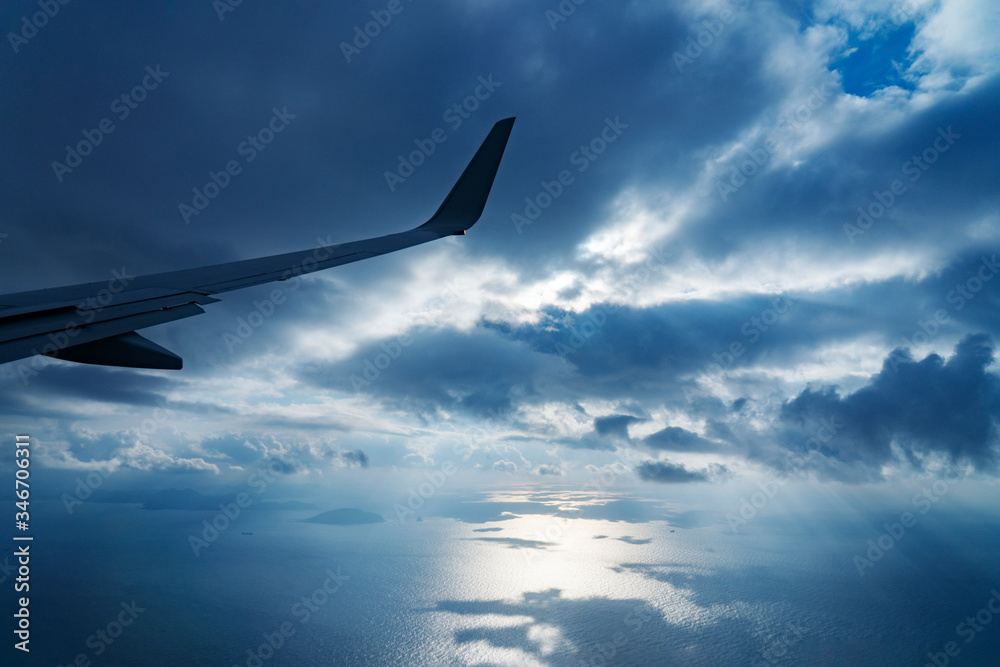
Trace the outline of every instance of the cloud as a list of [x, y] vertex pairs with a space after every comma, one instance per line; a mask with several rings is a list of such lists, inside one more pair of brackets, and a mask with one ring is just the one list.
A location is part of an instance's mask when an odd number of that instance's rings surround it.
[[418, 468], [426, 468], [434, 466], [434, 459], [420, 452], [411, 451], [404, 455], [402, 459], [403, 466]]
[[641, 480], [671, 484], [701, 482], [708, 481], [726, 470], [718, 465], [714, 471], [704, 470], [699, 471], [687, 469], [684, 465], [672, 463], [668, 461], [647, 461], [637, 465], [636, 472]]
[[[416, 13], [347, 68], [324, 67], [343, 58], [331, 34], [358, 21], [350, 6], [331, 5], [309, 16], [286, 12], [279, 30], [246, 30], [220, 37], [193, 30], [205, 14], [190, 8], [136, 23], [139, 33], [98, 34], [114, 12], [98, 6], [86, 30], [55, 21], [45, 28], [49, 47], [106, 76], [109, 94], [135, 84], [135, 58], [100, 59], [85, 47], [96, 40], [127, 57], [139, 42], [176, 72], [60, 185], [49, 165], [107, 110], [108, 99], [55, 98], [44, 91], [75, 89], [74, 75], [29, 58], [0, 83], [14, 127], [0, 174], [17, 185], [6, 199], [0, 248], [11, 291], [106, 279], [112, 269], [142, 274], [240, 259], [398, 231], [436, 208], [493, 120], [520, 115], [484, 216], [470, 234], [291, 282], [229, 293], [203, 317], [152, 328], [150, 337], [185, 357], [180, 374], [53, 364], [23, 385], [17, 377], [0, 389], [4, 424], [38, 433], [50, 451], [43, 464], [83, 470], [124, 457], [147, 472], [249, 468], [275, 460], [290, 485], [304, 472], [361, 466], [432, 467], [473, 441], [467, 467], [570, 476], [609, 471], [615, 457], [710, 453], [736, 471], [746, 462], [842, 479], [875, 480], [898, 461], [918, 471], [937, 456], [995, 470], [995, 368], [967, 346], [946, 362], [935, 355], [973, 331], [999, 335], [1000, 281], [975, 278], [982, 257], [1000, 248], [1000, 195], [996, 187], [998, 65], [995, 2], [950, 0], [921, 5], [889, 50], [883, 49], [894, 1], [824, 0], [808, 11], [793, 3], [750, 3], [683, 72], [672, 58], [714, 13], [703, 3], [607, 3], [579, 11], [557, 31], [516, 4], [479, 3], [477, 22], [437, 5]], [[276, 103], [299, 117], [188, 225], [176, 215], [177, 205], [232, 157], [240, 140], [263, 126]], [[490, 72], [503, 85], [391, 194], [383, 174], [442, 122], [442, 112]], [[720, 472], [686, 458], [638, 465], [642, 480], [691, 481]], [[575, 180], [520, 233], [510, 219], [566, 168]], [[231, 352], [223, 342], [276, 286], [288, 297]], [[581, 172], [570, 157], [618, 116], [629, 128]], [[891, 375], [882, 360], [939, 307], [949, 315], [930, 341], [895, 356]], [[907, 187], [859, 237], [846, 238], [844, 230], [898, 179]], [[961, 136], [914, 180], [902, 168], [933, 145], [942, 127]], [[273, 25], [274, 14], [243, 3], [238, 19], [247, 26]], [[450, 46], [412, 59], [414, 43], [431, 34]], [[719, 187], [741, 168], [754, 173], [723, 199]], [[955, 305], [952, 292], [974, 278], [975, 294]], [[868, 45], [848, 74], [844, 56], [863, 41]], [[266, 63], [232, 53], [272, 53]]]
[[876, 474], [883, 464], [897, 462], [897, 451], [905, 463], [922, 470], [924, 460], [935, 454], [943, 454], [953, 463], [969, 463], [984, 471], [995, 471], [998, 457], [997, 421], [1000, 417], [1000, 376], [988, 369], [994, 361], [993, 344], [988, 334], [971, 334], [960, 340], [948, 361], [934, 353], [917, 362], [908, 349], [897, 348], [887, 357], [880, 372], [871, 378], [867, 385], [850, 394], [842, 395], [832, 386], [807, 389], [782, 406], [780, 420], [786, 426], [785, 441], [793, 450], [816, 450], [825, 457], [849, 464], [862, 463]]
[[706, 452], [718, 450], [720, 446], [696, 434], [679, 427], [669, 426], [646, 437], [641, 441], [648, 447], [659, 450], [681, 452]]
[[645, 420], [629, 415], [612, 415], [610, 416], [596, 418], [594, 421], [594, 429], [597, 434], [601, 436], [610, 436], [627, 441], [630, 439], [628, 432], [628, 427], [632, 424], [641, 422]]
[[467, 332], [422, 330], [415, 334], [411, 343], [400, 351], [394, 360], [376, 375], [366, 372], [366, 361], [385, 354], [379, 345], [366, 346], [350, 357], [338, 362], [305, 364], [299, 374], [300, 378], [314, 387], [361, 393], [378, 397], [388, 405], [431, 414], [440, 409], [453, 410], [484, 418], [510, 411], [515, 401], [537, 394], [537, 383], [557, 369], [557, 359], [534, 352], [522, 343], [508, 340], [487, 329], [474, 329]]
[[[68, 362], [48, 361], [46, 367], [33, 376], [28, 377], [30, 392], [18, 391], [24, 388], [19, 380], [4, 378], [4, 386], [0, 390], [0, 397], [6, 402], [44, 394], [71, 405], [75, 403], [79, 406], [81, 401], [130, 406], [162, 406], [166, 401], [166, 394], [170, 391], [183, 391], [187, 383], [186, 379], [160, 375], [144, 371], [74, 364]], [[2, 373], [15, 373], [17, 363], [2, 365]]]
[[360, 450], [348, 451], [342, 452], [342, 457], [350, 464], [354, 464], [366, 469], [369, 464], [369, 457], [365, 452], [359, 449]]
[[498, 460], [492, 464], [492, 470], [500, 472], [511, 473], [516, 473], [518, 469], [517, 465], [513, 462], [504, 460]]
[[206, 472], [219, 473], [219, 468], [215, 464], [209, 463], [201, 458], [184, 458], [172, 456], [163, 451], [140, 442], [136, 442], [132, 446], [120, 449], [115, 452], [115, 458], [121, 461], [122, 466], [138, 470], [165, 472]]

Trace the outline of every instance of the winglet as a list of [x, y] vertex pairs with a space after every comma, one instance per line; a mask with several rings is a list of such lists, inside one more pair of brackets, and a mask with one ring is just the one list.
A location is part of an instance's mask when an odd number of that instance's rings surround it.
[[432, 218], [418, 228], [436, 232], [442, 235], [460, 235], [476, 223], [482, 214], [509, 137], [515, 118], [511, 117], [496, 123], [448, 195]]

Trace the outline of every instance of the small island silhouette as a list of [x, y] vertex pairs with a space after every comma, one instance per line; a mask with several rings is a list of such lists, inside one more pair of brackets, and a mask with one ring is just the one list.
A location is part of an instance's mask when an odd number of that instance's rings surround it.
[[379, 514], [368, 512], [355, 508], [342, 508], [329, 511], [304, 520], [306, 522], [336, 525], [354, 525], [384, 523], [384, 518]]

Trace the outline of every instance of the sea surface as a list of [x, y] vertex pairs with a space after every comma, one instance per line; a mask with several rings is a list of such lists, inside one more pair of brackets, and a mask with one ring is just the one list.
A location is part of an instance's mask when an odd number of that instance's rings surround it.
[[[83, 503], [70, 515], [60, 502], [35, 503], [31, 566], [31, 654], [5, 649], [5, 664], [84, 665], [334, 665], [925, 665], [988, 665], [1000, 665], [1000, 614], [959, 634], [959, 624], [986, 608], [1000, 582], [1000, 544], [995, 516], [937, 510], [922, 518], [861, 574], [855, 559], [878, 534], [886, 512], [874, 513], [860, 530], [858, 516], [821, 516], [809, 520], [760, 517], [737, 532], [719, 518], [675, 515], [673, 520], [584, 518], [601, 512], [568, 513], [553, 496], [552, 513], [525, 513], [525, 499], [469, 497], [453, 499], [477, 517], [433, 515], [401, 522], [383, 511], [387, 523], [347, 526], [303, 522], [317, 511], [245, 511], [196, 553], [190, 542], [218, 512], [141, 509], [137, 504]], [[955, 642], [956, 656], [944, 654], [946, 643]]]

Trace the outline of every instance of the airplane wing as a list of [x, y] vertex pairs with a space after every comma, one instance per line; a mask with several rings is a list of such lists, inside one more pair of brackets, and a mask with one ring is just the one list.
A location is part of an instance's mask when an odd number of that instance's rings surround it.
[[449, 236], [463, 234], [481, 217], [515, 119], [509, 118], [497, 122], [435, 214], [425, 223], [410, 230], [380, 237], [259, 258], [137, 277], [129, 280], [121, 290], [111, 294], [107, 281], [0, 295], [0, 364], [39, 354], [81, 363], [141, 368], [180, 369], [183, 361], [177, 355], [139, 335], [136, 330], [203, 313], [202, 306], [219, 301], [212, 295], [270, 282], [287, 280], [308, 273], [374, 257]]

